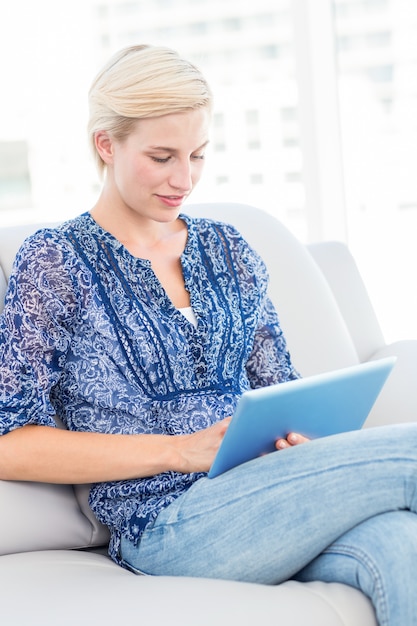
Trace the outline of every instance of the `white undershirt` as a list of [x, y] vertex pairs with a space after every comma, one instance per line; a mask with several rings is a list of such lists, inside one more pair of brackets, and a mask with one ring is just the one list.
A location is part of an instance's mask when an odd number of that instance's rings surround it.
[[197, 319], [192, 308], [193, 307], [186, 307], [182, 308], [179, 308], [179, 310], [184, 316], [188, 321], [196, 327], [197, 325]]

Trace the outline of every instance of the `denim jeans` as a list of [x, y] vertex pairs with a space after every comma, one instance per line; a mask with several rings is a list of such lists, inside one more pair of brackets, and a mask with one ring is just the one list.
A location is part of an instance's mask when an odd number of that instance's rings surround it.
[[210, 577], [270, 584], [277, 584], [288, 579], [341, 582], [361, 589], [373, 602], [380, 626], [415, 626], [417, 622], [417, 458], [417, 425], [409, 424], [368, 429], [321, 439], [270, 454], [240, 466], [214, 479], [203, 478], [160, 513], [154, 525], [146, 531], [137, 547], [127, 540], [122, 540], [121, 554], [125, 564], [135, 571], [147, 574]]

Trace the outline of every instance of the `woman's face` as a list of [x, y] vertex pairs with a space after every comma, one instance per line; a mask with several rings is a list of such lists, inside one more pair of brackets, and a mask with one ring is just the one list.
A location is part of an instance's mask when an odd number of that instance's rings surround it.
[[158, 221], [170, 221], [178, 216], [182, 204], [199, 180], [203, 169], [205, 148], [208, 142], [208, 134], [210, 114], [205, 107], [188, 112], [171, 114], [156, 118], [140, 119], [128, 137], [120, 141], [110, 139], [111, 156], [108, 164], [107, 185], [111, 186], [112, 198], [121, 208]]

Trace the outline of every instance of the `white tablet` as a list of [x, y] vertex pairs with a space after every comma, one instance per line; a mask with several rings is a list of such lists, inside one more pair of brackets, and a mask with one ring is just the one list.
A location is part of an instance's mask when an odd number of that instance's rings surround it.
[[395, 363], [397, 357], [389, 357], [309, 377], [244, 392], [239, 401], [232, 419], [208, 475], [212, 478], [240, 464], [275, 450], [276, 439], [284, 438], [292, 431], [310, 438], [316, 438], [361, 428]]

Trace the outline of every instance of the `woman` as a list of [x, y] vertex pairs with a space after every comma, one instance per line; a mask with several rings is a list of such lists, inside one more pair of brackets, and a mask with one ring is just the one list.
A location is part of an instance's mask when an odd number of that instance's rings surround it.
[[[131, 571], [155, 574], [206, 576], [276, 584], [286, 579], [339, 581], [358, 587], [372, 599], [381, 625], [417, 623], [417, 602], [409, 586], [416, 581], [417, 531], [417, 430], [414, 425], [370, 430], [309, 442], [294, 432], [276, 444], [279, 451], [243, 465], [211, 481], [206, 476], [240, 394], [246, 389], [297, 378], [275, 311], [267, 295], [267, 272], [260, 258], [231, 226], [183, 215], [180, 208], [200, 178], [208, 139], [212, 95], [198, 70], [169, 49], [139, 46], [120, 51], [98, 75], [90, 91], [90, 137], [99, 168], [106, 174], [101, 195], [92, 210], [56, 229], [42, 230], [27, 240], [18, 254], [1, 319], [0, 422], [0, 479], [93, 484], [89, 502], [96, 515], [111, 531], [110, 556]], [[66, 430], [56, 428], [56, 415], [65, 423]]]

